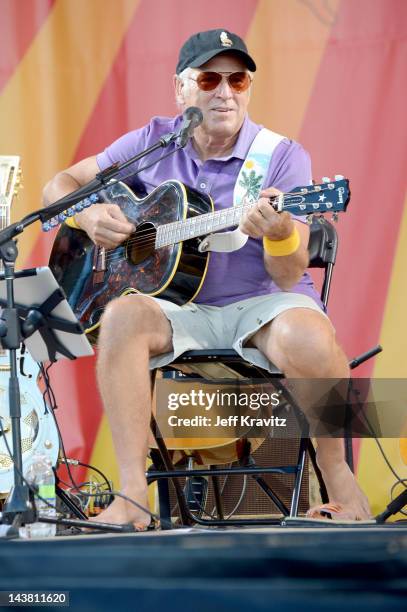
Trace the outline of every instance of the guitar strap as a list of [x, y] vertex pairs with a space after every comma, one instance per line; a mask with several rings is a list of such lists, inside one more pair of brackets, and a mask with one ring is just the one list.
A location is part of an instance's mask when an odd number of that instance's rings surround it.
[[[246, 158], [243, 163], [235, 184], [233, 199], [233, 206], [240, 206], [256, 202], [260, 192], [263, 187], [272, 156], [277, 146], [285, 137], [266, 128], [262, 128], [255, 137], [251, 145]], [[248, 236], [242, 233], [238, 227], [235, 230], [210, 234], [200, 243], [199, 250], [202, 252], [210, 251], [221, 252], [231, 252], [241, 248], [247, 243]]]

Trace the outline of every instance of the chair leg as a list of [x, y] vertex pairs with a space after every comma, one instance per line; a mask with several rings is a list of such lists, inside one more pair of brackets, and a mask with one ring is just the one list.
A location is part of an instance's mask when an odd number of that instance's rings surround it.
[[329, 499], [324, 481], [320, 470], [316, 460], [316, 452], [313, 444], [311, 439], [308, 439], [308, 453], [312, 463], [319, 485], [319, 487], [322, 503], [328, 503]]
[[[224, 520], [224, 511], [219, 482], [219, 477], [213, 474], [212, 480], [215, 498], [215, 504], [217, 512], [218, 518]], [[211, 471], [216, 471], [216, 466], [211, 466]]]
[[[169, 484], [167, 479], [158, 479], [157, 482], [158, 496], [159, 510], [159, 514], [161, 522], [161, 530], [171, 529], [171, 513], [169, 489]], [[151, 449], [150, 454], [152, 462], [152, 468], [156, 470], [163, 470], [164, 466], [159, 451], [155, 449]], [[147, 482], [150, 483], [147, 475]]]
[[[156, 442], [165, 469], [169, 474], [175, 469], [167, 448], [159, 430], [158, 425], [153, 415], [151, 417], [151, 429]], [[178, 478], [172, 479], [175, 490], [180, 511], [181, 519], [183, 525], [191, 525], [195, 522], [189, 510], [186, 501], [185, 496]]]
[[347, 463], [348, 463], [350, 469], [354, 474], [354, 467], [353, 446], [353, 442], [352, 437], [347, 435], [344, 442], [345, 446], [345, 458]]
[[[262, 476], [257, 475], [253, 474], [252, 477], [260, 487], [273, 502], [283, 515], [284, 516], [289, 516], [289, 510], [282, 500], [275, 494], [266, 481]], [[252, 456], [249, 456], [246, 463], [252, 467], [256, 467], [256, 464]]]
[[305, 466], [307, 450], [308, 448], [308, 438], [301, 438], [300, 441], [298, 459], [297, 464], [297, 468], [291, 503], [289, 517], [297, 517], [298, 513], [298, 509], [301, 489]]
[[[156, 419], [152, 413], [150, 423], [150, 427], [158, 448], [164, 469], [168, 472], [174, 471], [174, 466], [163, 438], [161, 434]], [[184, 493], [178, 479], [175, 478], [170, 480], [172, 480], [178, 503], [182, 524], [186, 525], [190, 525], [194, 524], [194, 519], [188, 508]], [[151, 394], [153, 394], [157, 370], [153, 370], [151, 373]]]

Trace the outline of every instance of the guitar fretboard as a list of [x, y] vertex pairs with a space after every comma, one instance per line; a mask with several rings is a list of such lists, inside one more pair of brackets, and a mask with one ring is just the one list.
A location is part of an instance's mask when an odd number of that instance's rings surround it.
[[[211, 232], [218, 231], [238, 225], [245, 211], [254, 205], [253, 202], [209, 213], [159, 226], [156, 232], [155, 249], [197, 237], [206, 235]], [[286, 210], [298, 215], [305, 215], [320, 212], [325, 212], [345, 209], [349, 195], [345, 196], [345, 187], [341, 184], [346, 182], [341, 180], [337, 184], [332, 182], [322, 185], [298, 188], [298, 191], [279, 195], [273, 205], [274, 209], [279, 212]], [[326, 195], [333, 195], [336, 189], [338, 201], [337, 204]]]
[[238, 225], [243, 214], [252, 205], [241, 205], [235, 207], [203, 214], [192, 218], [167, 224], [160, 226], [157, 230], [155, 245], [158, 248], [170, 245], [196, 237], [203, 236], [213, 231], [219, 231], [226, 228]]

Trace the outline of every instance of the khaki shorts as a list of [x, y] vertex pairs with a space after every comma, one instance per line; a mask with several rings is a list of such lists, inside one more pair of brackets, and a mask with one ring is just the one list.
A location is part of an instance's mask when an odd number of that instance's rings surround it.
[[150, 369], [167, 365], [184, 352], [192, 350], [232, 348], [247, 361], [270, 371], [271, 365], [268, 359], [257, 349], [244, 346], [248, 339], [256, 333], [260, 328], [268, 323], [281, 313], [291, 308], [308, 308], [319, 312], [326, 316], [318, 305], [311, 297], [297, 293], [284, 292], [246, 299], [232, 304], [220, 307], [190, 303], [180, 306], [159, 298], [152, 298], [161, 308], [171, 324], [173, 332], [173, 351], [155, 357], [150, 360]]

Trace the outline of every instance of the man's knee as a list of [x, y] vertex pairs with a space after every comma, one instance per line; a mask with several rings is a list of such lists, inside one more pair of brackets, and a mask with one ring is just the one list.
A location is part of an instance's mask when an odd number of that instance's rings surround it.
[[151, 347], [164, 352], [168, 345], [171, 345], [171, 338], [172, 334], [170, 323], [159, 306], [151, 298], [141, 295], [126, 295], [112, 300], [106, 308], [101, 319], [100, 336], [100, 342], [115, 343], [125, 342], [136, 338], [141, 341], [146, 340]]
[[329, 320], [319, 312], [309, 309], [298, 308], [287, 311], [276, 317], [263, 333], [260, 349], [267, 353], [268, 357], [284, 370], [307, 371], [310, 375], [318, 372], [321, 377], [326, 375], [334, 365], [337, 371], [337, 360], [344, 362], [342, 369], [346, 370], [346, 359], [336, 340], [335, 331]]

